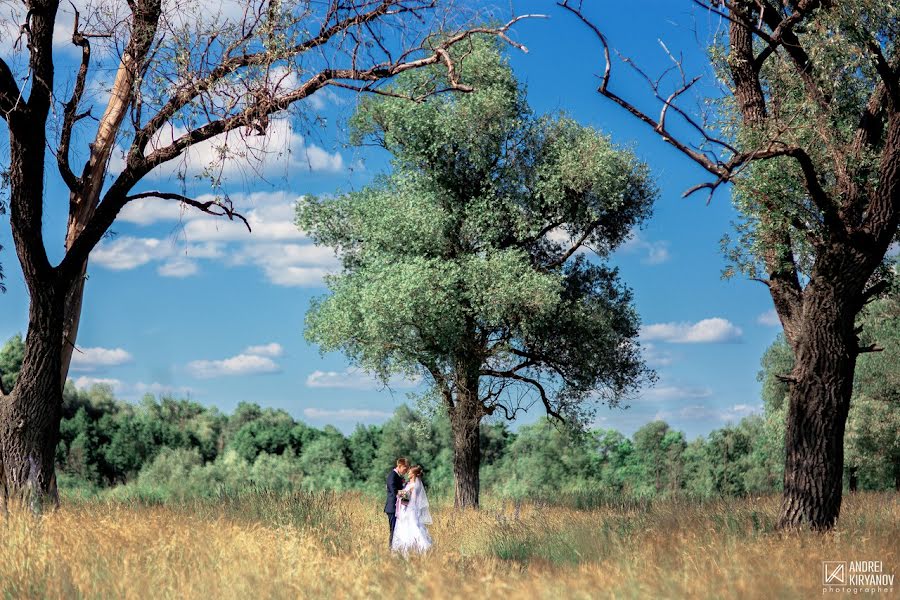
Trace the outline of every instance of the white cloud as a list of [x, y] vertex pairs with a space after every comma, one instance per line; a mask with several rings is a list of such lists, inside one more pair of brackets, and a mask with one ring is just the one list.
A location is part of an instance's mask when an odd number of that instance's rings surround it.
[[226, 257], [224, 264], [231, 266], [253, 265], [260, 268], [270, 283], [282, 286], [319, 286], [326, 274], [337, 271], [341, 264], [332, 249], [310, 243], [304, 244], [243, 244], [224, 250], [214, 243], [185, 246], [174, 240], [161, 240], [154, 238], [140, 238], [126, 237], [107, 244], [101, 244], [92, 254], [94, 263], [111, 270], [130, 270], [155, 261], [163, 263], [156, 270], [162, 277], [186, 277], [199, 273], [199, 265], [196, 259], [214, 259]]
[[[304, 197], [279, 190], [278, 192], [257, 192], [249, 194], [237, 194], [228, 197], [235, 210], [246, 218], [253, 232], [249, 232], [241, 220], [230, 220], [226, 217], [210, 215], [180, 202], [155, 198], [142, 198], [128, 202], [119, 215], [119, 220], [143, 226], [161, 222], [179, 222], [183, 224], [183, 237], [190, 242], [217, 241], [275, 241], [303, 239], [303, 234], [294, 223], [296, 203]], [[208, 193], [193, 198], [198, 202], [220, 202], [225, 199]]]
[[[229, 180], [237, 178], [252, 179], [271, 176], [287, 175], [296, 170], [337, 173], [345, 169], [343, 157], [339, 152], [331, 153], [317, 145], [306, 142], [303, 136], [294, 130], [291, 120], [287, 118], [272, 118], [264, 135], [247, 134], [242, 128], [223, 133], [208, 140], [192, 145], [180, 157], [159, 166], [148, 174], [149, 178], [164, 179], [184, 175], [188, 180], [200, 178], [205, 179], [204, 173], [207, 169]], [[177, 139], [186, 134], [186, 128], [169, 124], [148, 144], [147, 153], [169, 146]]]
[[716, 317], [702, 320], [695, 323], [685, 322], [672, 322], [648, 325], [641, 328], [640, 335], [641, 339], [645, 341], [656, 340], [674, 343], [711, 343], [736, 341], [742, 336], [742, 330], [726, 319]]
[[[326, 274], [336, 271], [340, 264], [333, 249], [312, 244], [294, 223], [296, 203], [303, 197], [282, 191], [235, 195], [231, 199], [236, 210], [246, 217], [252, 232], [241, 222], [205, 214], [179, 203], [153, 199], [140, 199], [128, 204], [119, 217], [125, 221], [143, 226], [163, 222], [181, 222], [176, 235], [169, 239], [125, 237], [102, 245], [95, 250], [94, 261], [101, 266], [116, 270], [136, 268], [154, 261], [164, 263], [156, 269], [161, 276], [185, 277], [197, 274], [201, 265], [198, 259], [225, 259], [224, 264], [231, 266], [253, 265], [259, 268], [271, 283], [282, 286], [319, 286]], [[215, 196], [206, 195], [196, 198], [202, 202], [214, 200]]]
[[305, 100], [314, 111], [320, 112], [328, 106], [336, 106], [345, 104], [346, 101], [330, 88], [327, 87], [319, 90], [306, 98]]
[[[205, 214], [195, 210], [186, 218], [181, 233], [186, 240], [194, 242], [202, 241], [245, 242], [249, 243], [295, 241], [306, 239], [295, 223], [295, 205], [303, 196], [284, 197], [279, 201], [263, 203], [255, 203], [252, 198], [244, 198], [232, 199], [234, 208], [247, 219], [247, 225], [240, 221]], [[214, 198], [210, 196], [202, 196], [196, 199], [203, 203]]]
[[191, 387], [177, 386], [155, 382], [148, 384], [143, 382], [139, 382], [129, 387], [134, 394], [140, 396], [147, 394], [151, 394], [156, 396], [163, 395], [190, 395], [193, 391]]
[[757, 323], [767, 326], [780, 326], [781, 324], [776, 309], [772, 309], [761, 314], [757, 318]]
[[728, 408], [721, 411], [721, 419], [728, 421], [738, 420], [752, 414], [760, 414], [763, 410], [763, 405], [761, 404], [752, 405], [748, 404], [735, 404]]
[[[149, 225], [161, 221], [180, 221], [203, 216], [202, 212], [186, 204], [179, 202], [154, 198], [140, 198], [127, 203], [118, 216], [118, 220], [140, 225]], [[197, 201], [205, 201], [198, 197]]]
[[652, 265], [658, 265], [667, 262], [671, 257], [669, 251], [669, 242], [664, 240], [652, 241], [646, 240], [638, 232], [633, 232], [629, 239], [621, 246], [620, 250], [624, 253], [628, 254], [635, 253], [642, 253], [645, 255], [640, 259], [643, 264]]
[[99, 244], [91, 253], [91, 259], [94, 263], [111, 270], [130, 270], [155, 261], [167, 261], [164, 265], [158, 269], [160, 275], [174, 277], [184, 277], [197, 273], [197, 267], [189, 258], [219, 258], [222, 254], [222, 246], [214, 243], [196, 244], [184, 244], [172, 239], [142, 238], [123, 236], [112, 241]]
[[280, 344], [272, 342], [267, 344], [252, 345], [236, 356], [220, 360], [197, 360], [190, 362], [187, 366], [187, 370], [192, 376], [205, 379], [231, 375], [245, 375], [275, 373], [281, 370], [278, 364], [272, 359], [282, 356], [284, 351]]
[[360, 408], [348, 409], [339, 409], [335, 410], [315, 408], [306, 408], [303, 412], [308, 419], [318, 420], [347, 421], [359, 420], [382, 419], [390, 418], [392, 413], [381, 411]]
[[159, 267], [157, 271], [161, 276], [168, 277], [183, 278], [191, 276], [195, 274], [199, 271], [199, 267], [197, 263], [184, 257], [179, 257], [168, 261]]
[[264, 356], [273, 358], [282, 356], [284, 352], [283, 347], [279, 344], [274, 342], [269, 344], [249, 346], [244, 350], [244, 354], [259, 356]]
[[[316, 370], [307, 377], [306, 383], [307, 387], [362, 390], [379, 390], [384, 387], [383, 383], [374, 376], [360, 369], [351, 367], [341, 371], [328, 371]], [[392, 377], [387, 384], [392, 388], [404, 388], [414, 387], [420, 383], [420, 378], [410, 379], [399, 377]]]
[[[551, 241], [561, 245], [565, 250], [566, 246], [571, 247], [577, 240], [568, 233], [564, 227], [560, 226], [551, 230], [546, 234], [546, 238]], [[582, 245], [574, 253], [575, 256], [586, 253], [589, 249]]]
[[313, 287], [321, 285], [324, 278], [330, 271], [323, 268], [311, 267], [291, 266], [279, 271], [267, 267], [265, 270], [269, 281], [274, 284], [285, 287]]
[[642, 392], [641, 396], [646, 399], [657, 401], [663, 401], [706, 398], [711, 397], [713, 393], [711, 389], [707, 387], [689, 386], [674, 384], [668, 384], [654, 387]]
[[247, 354], [239, 354], [236, 356], [220, 360], [196, 360], [188, 363], [187, 368], [188, 373], [197, 378], [206, 379], [224, 376], [250, 375], [275, 373], [281, 370], [278, 364], [269, 357]]
[[93, 371], [102, 368], [117, 366], [131, 362], [132, 358], [131, 354], [122, 348], [108, 349], [100, 347], [92, 348], [76, 348], [73, 353], [71, 367], [72, 371]]
[[[93, 76], [88, 79], [85, 86], [84, 97], [91, 99], [92, 104], [96, 107], [105, 107], [108, 103], [111, 97], [111, 91], [116, 73], [110, 69], [94, 72]], [[124, 167], [124, 160], [119, 164], [117, 164], [117, 173]]]
[[696, 404], [678, 408], [674, 410], [665, 410], [657, 412], [653, 419], [658, 420], [667, 420], [712, 421], [719, 423], [734, 423], [749, 415], [761, 412], [761, 405], [738, 404], [725, 408]]
[[660, 350], [655, 344], [649, 343], [643, 343], [641, 346], [642, 350], [642, 354], [647, 364], [651, 367], [664, 367], [669, 366], [674, 363], [675, 358], [672, 353], [664, 350]]
[[171, 251], [167, 244], [162, 240], [151, 238], [120, 237], [110, 242], [103, 242], [94, 249], [91, 254], [92, 261], [106, 268], [113, 270], [129, 270], [148, 263], [169, 256]]
[[110, 387], [114, 393], [119, 394], [124, 390], [125, 386], [121, 380], [112, 378], [97, 378], [85, 376], [81, 376], [73, 380], [73, 383], [76, 388], [80, 390], [85, 391], [97, 385], [102, 385]]
[[325, 275], [338, 269], [340, 264], [331, 248], [309, 244], [263, 244], [259, 245], [247, 245], [234, 254], [233, 261], [234, 265], [253, 264], [261, 268], [269, 281], [279, 286], [311, 286], [320, 285]]
[[[625, 243], [620, 246], [619, 251], [628, 254], [641, 253], [645, 255], [640, 259], [643, 264], [652, 265], [662, 264], [670, 259], [669, 242], [664, 240], [654, 241], [645, 240], [638, 232], [633, 231]], [[563, 245], [569, 245], [577, 241], [566, 231], [565, 227], [560, 226], [549, 231], [545, 236], [551, 241]], [[590, 249], [582, 245], [575, 254], [585, 253]]]

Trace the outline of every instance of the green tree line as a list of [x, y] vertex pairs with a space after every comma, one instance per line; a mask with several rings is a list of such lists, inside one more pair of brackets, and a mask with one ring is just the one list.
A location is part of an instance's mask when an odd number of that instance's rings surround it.
[[[319, 429], [297, 420], [284, 411], [242, 402], [230, 415], [187, 399], [146, 396], [139, 404], [118, 400], [108, 386], [98, 385], [81, 391], [69, 383], [65, 390], [64, 414], [56, 457], [60, 488], [71, 493], [94, 493], [109, 487], [112, 493], [139, 494], [164, 500], [173, 496], [209, 496], [256, 486], [272, 490], [358, 490], [375, 494], [382, 490], [385, 472], [401, 454], [426, 467], [428, 485], [434, 493], [449, 496], [453, 491], [452, 430], [448, 417], [440, 413], [431, 417], [403, 405], [382, 425], [359, 426], [347, 436], [330, 425]], [[789, 353], [780, 339], [764, 355], [762, 372], [765, 414], [751, 416], [691, 441], [662, 421], [649, 422], [629, 437], [611, 429], [594, 429], [577, 436], [545, 420], [511, 430], [504, 421], [481, 424], [482, 486], [490, 493], [508, 498], [550, 500], [600, 494], [604, 497], [633, 498], [677, 494], [701, 496], [759, 494], [780, 491], [783, 472], [784, 393], [774, 375], [789, 367]], [[853, 477], [859, 489], [884, 489], [896, 486], [898, 412], [895, 401], [876, 394], [895, 393], [884, 377], [873, 373], [895, 361], [895, 347], [870, 359], [888, 363], [867, 365], [871, 380], [861, 377], [846, 444], [847, 461], [846, 486]], [[14, 336], [0, 351], [0, 367], [14, 379], [23, 346], [20, 336]], [[884, 302], [876, 308], [883, 313], [891, 308]], [[896, 327], [895, 320], [881, 327]]]

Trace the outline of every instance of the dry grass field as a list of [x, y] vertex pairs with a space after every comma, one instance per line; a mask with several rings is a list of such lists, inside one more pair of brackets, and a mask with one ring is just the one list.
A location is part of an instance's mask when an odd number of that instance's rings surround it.
[[[461, 514], [437, 505], [432, 533], [437, 545], [429, 555], [405, 560], [386, 552], [386, 522], [376, 498], [351, 494], [309, 496], [258, 494], [155, 505], [128, 500], [68, 500], [59, 511], [37, 518], [11, 515], [0, 523], [0, 597], [9, 598], [405, 598], [821, 598], [822, 560], [881, 560], [886, 572], [900, 572], [900, 498], [894, 493], [847, 496], [838, 528], [827, 535], [774, 533], [778, 498], [720, 500], [704, 503], [668, 499], [647, 505], [604, 506], [585, 510], [524, 506], [520, 509], [488, 499], [482, 511]], [[898, 597], [896, 591], [875, 597]]]

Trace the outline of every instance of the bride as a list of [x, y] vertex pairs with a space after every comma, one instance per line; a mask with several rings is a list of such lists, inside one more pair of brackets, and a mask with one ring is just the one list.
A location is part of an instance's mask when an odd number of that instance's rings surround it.
[[417, 465], [411, 468], [409, 472], [410, 478], [408, 483], [398, 495], [396, 511], [396, 523], [393, 537], [392, 550], [406, 555], [410, 552], [425, 553], [432, 545], [432, 540], [425, 526], [432, 523], [427, 496], [422, 481], [422, 467]]

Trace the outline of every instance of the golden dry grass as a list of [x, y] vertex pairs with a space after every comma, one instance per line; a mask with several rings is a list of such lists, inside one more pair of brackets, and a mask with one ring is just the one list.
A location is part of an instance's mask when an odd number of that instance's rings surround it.
[[220, 502], [201, 501], [152, 506], [120, 501], [68, 501], [61, 510], [38, 519], [12, 515], [0, 523], [0, 595], [9, 598], [304, 598], [308, 597], [535, 598], [820, 598], [821, 560], [882, 560], [886, 570], [900, 574], [900, 501], [897, 494], [857, 494], [846, 499], [839, 527], [831, 534], [796, 533], [784, 534], [771, 531], [778, 509], [778, 498], [724, 500], [700, 504], [679, 500], [658, 501], [648, 507], [579, 509], [523, 507], [517, 519], [513, 506], [488, 501], [482, 512], [460, 514], [438, 506], [431, 530], [437, 546], [428, 556], [403, 560], [386, 552], [386, 522], [376, 499], [349, 493], [320, 501], [302, 496], [252, 496]]

